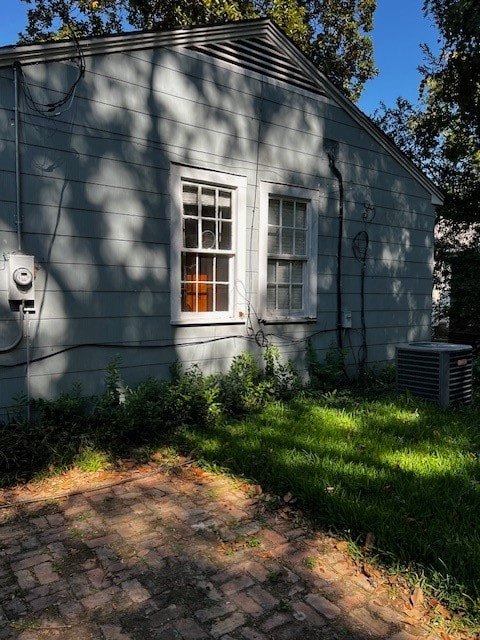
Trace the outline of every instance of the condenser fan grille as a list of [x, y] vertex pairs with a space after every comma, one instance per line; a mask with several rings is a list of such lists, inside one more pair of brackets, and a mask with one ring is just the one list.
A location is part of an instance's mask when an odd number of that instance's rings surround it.
[[440, 406], [445, 407], [451, 404], [467, 404], [471, 402], [472, 396], [472, 348], [468, 345], [457, 345], [442, 343], [411, 343], [404, 345], [398, 345], [396, 351], [396, 381], [397, 391], [401, 392], [408, 391], [413, 395], [421, 397], [437, 402]]

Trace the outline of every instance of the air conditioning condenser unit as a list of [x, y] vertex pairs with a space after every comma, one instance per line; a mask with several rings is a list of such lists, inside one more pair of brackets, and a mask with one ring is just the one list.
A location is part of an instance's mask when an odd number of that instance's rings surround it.
[[396, 387], [398, 392], [408, 391], [413, 395], [431, 400], [444, 407], [454, 404], [469, 404], [472, 399], [472, 349], [471, 345], [428, 342], [413, 342], [396, 346]]

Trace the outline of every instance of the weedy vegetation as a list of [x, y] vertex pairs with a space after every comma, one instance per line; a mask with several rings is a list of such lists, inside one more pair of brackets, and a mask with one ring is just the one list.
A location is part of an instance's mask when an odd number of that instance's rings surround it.
[[148, 379], [133, 389], [121, 388], [120, 361], [112, 360], [107, 369], [104, 394], [87, 398], [78, 386], [55, 400], [33, 400], [30, 421], [23, 418], [21, 398], [9, 421], [0, 424], [0, 481], [3, 487], [78, 466], [88, 471], [112, 464], [120, 455], [144, 457], [167, 445], [170, 452], [193, 452], [199, 462], [213, 469], [224, 469], [259, 484], [272, 495], [292, 494], [296, 503], [314, 524], [336, 533], [388, 571], [403, 573], [472, 625], [480, 622], [480, 408], [477, 400], [471, 405], [444, 409], [412, 397], [394, 395], [391, 371], [363, 378], [361, 385], [349, 383], [339, 368], [342, 358], [333, 354], [322, 365], [311, 356], [311, 384], [302, 384], [291, 363], [281, 363], [277, 349], [268, 346], [262, 363], [246, 352], [235, 357], [228, 373], [206, 377], [196, 365], [186, 370], [174, 366], [169, 380]]

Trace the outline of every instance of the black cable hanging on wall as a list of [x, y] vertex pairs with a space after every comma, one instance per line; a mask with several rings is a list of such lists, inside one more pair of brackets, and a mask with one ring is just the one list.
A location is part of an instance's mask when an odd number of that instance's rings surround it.
[[361, 264], [361, 285], [360, 289], [361, 303], [361, 308], [360, 312], [361, 318], [361, 336], [362, 340], [358, 355], [359, 373], [361, 377], [364, 373], [368, 355], [368, 349], [366, 331], [365, 308], [365, 282], [367, 259], [369, 244], [369, 236], [366, 227], [367, 223], [371, 222], [375, 215], [375, 210], [372, 204], [365, 203], [363, 214], [364, 229], [357, 233], [352, 242], [352, 248], [354, 256]]
[[53, 102], [45, 103], [41, 103], [36, 101], [33, 96], [27, 79], [24, 74], [22, 66], [20, 62], [15, 62], [14, 64], [18, 71], [22, 80], [26, 102], [30, 109], [42, 116], [52, 118], [57, 117], [70, 108], [71, 102], [73, 101], [78, 86], [85, 74], [85, 58], [79, 41], [70, 25], [68, 25], [77, 51], [76, 59], [73, 62], [77, 68], [77, 75], [74, 81], [61, 98]]

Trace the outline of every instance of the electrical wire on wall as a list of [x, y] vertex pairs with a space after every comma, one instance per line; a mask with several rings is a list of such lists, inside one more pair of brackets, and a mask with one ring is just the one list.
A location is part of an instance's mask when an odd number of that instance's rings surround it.
[[[253, 337], [253, 338], [258, 346], [263, 348], [268, 346], [268, 340], [263, 330], [262, 323], [258, 315], [256, 310], [248, 296], [243, 282], [237, 281], [235, 284], [235, 288], [239, 296], [244, 300], [247, 307], [246, 321], [245, 324], [247, 333], [247, 337]], [[259, 329], [255, 329], [253, 323], [252, 314], [255, 320], [256, 325], [260, 327]]]
[[[58, 100], [42, 103], [35, 99], [31, 87], [20, 62], [16, 60], [13, 65], [14, 96], [15, 108], [15, 165], [17, 250], [18, 254], [23, 257], [21, 195], [20, 136], [20, 86], [22, 87], [25, 103], [24, 116], [29, 110], [47, 119], [57, 118], [71, 108], [77, 88], [85, 73], [85, 65], [84, 56], [79, 43], [72, 29], [70, 28], [77, 52], [77, 56], [74, 62], [77, 69], [76, 78], [70, 86]], [[31, 354], [31, 315], [35, 313], [35, 304], [34, 295], [32, 291], [32, 299], [9, 295], [10, 302], [19, 300], [18, 314], [19, 318], [17, 335], [10, 344], [0, 347], [0, 354], [15, 350], [25, 338], [26, 361], [23, 363], [26, 367], [27, 416], [30, 420], [30, 368], [33, 361]], [[32, 256], [24, 256], [32, 259], [30, 274], [34, 273]], [[18, 284], [15, 280], [15, 272], [9, 277]], [[19, 366], [18, 362], [11, 366]], [[32, 302], [34, 306], [29, 306]]]
[[47, 360], [65, 353], [85, 348], [99, 348], [120, 350], [123, 349], [127, 350], [138, 349], [159, 350], [175, 348], [189, 347], [193, 347], [231, 340], [243, 340], [251, 343], [255, 342], [259, 347], [266, 347], [270, 342], [270, 338], [276, 338], [281, 341], [294, 345], [305, 343], [315, 336], [327, 333], [332, 333], [336, 329], [320, 329], [300, 338], [295, 339], [288, 335], [280, 335], [272, 332], [267, 335], [262, 331], [252, 336], [248, 336], [240, 334], [211, 338], [203, 340], [180, 342], [171, 342], [159, 344], [153, 344], [150, 342], [138, 343], [98, 342], [80, 343], [64, 347], [46, 354], [34, 357], [29, 356], [28, 360], [5, 364], [0, 362], [0, 369], [12, 369], [21, 366], [29, 365]]
[[368, 356], [368, 350], [366, 330], [365, 307], [365, 282], [367, 259], [369, 244], [369, 236], [366, 228], [367, 224], [371, 222], [375, 216], [375, 208], [369, 203], [365, 203], [362, 217], [364, 226], [363, 230], [357, 233], [352, 242], [352, 246], [353, 254], [356, 259], [361, 265], [361, 284], [360, 288], [361, 306], [361, 345], [359, 349], [358, 358], [359, 374], [363, 376]]
[[13, 341], [5, 346], [0, 347], [0, 353], [6, 353], [12, 350], [19, 345], [23, 338], [24, 334], [24, 319], [25, 311], [24, 313], [25, 306], [23, 302], [19, 306], [18, 315], [19, 319], [18, 328], [18, 332]]
[[[251, 248], [253, 245], [253, 241], [255, 226], [255, 221], [257, 208], [259, 171], [262, 125], [264, 105], [264, 80], [262, 75], [260, 87], [260, 107], [258, 117], [258, 123], [256, 141], [255, 173], [254, 178], [254, 194], [252, 208], [252, 215], [250, 229], [250, 251], [248, 252], [251, 260], [252, 256]], [[267, 343], [256, 312], [248, 295], [242, 295], [247, 305], [246, 327], [247, 335], [254, 336], [258, 345], [265, 347]], [[249, 293], [253, 291], [253, 265], [250, 264], [248, 284]], [[252, 320], [252, 312], [260, 329], [256, 330], [253, 325]]]
[[32, 92], [21, 65], [18, 61], [15, 64], [21, 77], [27, 106], [32, 110], [45, 117], [52, 118], [60, 116], [71, 107], [78, 86], [85, 74], [85, 62], [84, 55], [79, 42], [73, 31], [71, 31], [73, 40], [77, 50], [77, 58], [75, 62], [77, 69], [77, 75], [74, 81], [62, 97], [53, 102], [43, 103], [36, 101], [33, 96]]

